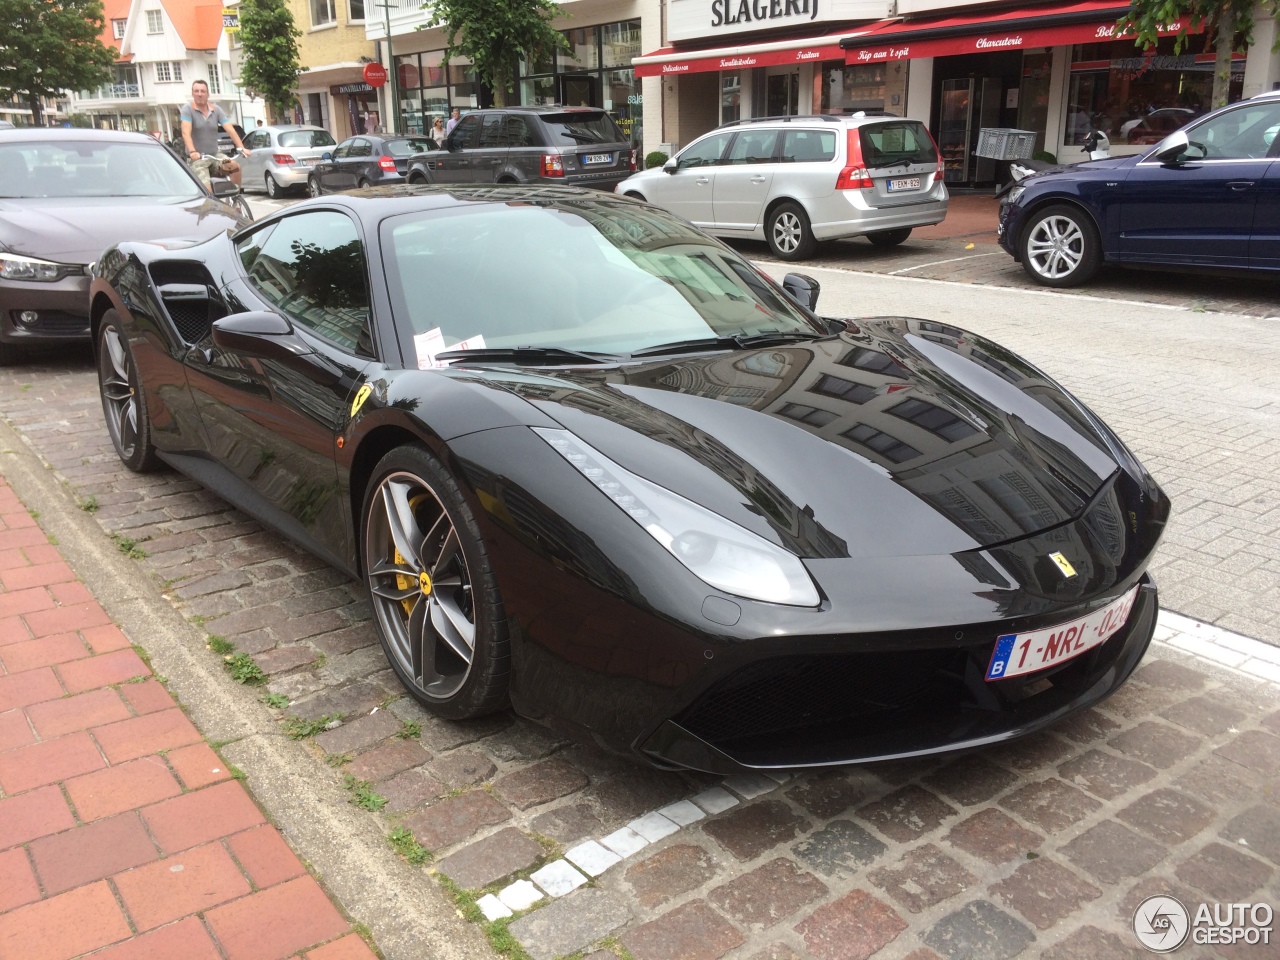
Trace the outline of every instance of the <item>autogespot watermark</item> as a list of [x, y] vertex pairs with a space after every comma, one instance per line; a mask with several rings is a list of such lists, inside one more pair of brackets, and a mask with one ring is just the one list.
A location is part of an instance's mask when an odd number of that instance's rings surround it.
[[1270, 945], [1274, 912], [1268, 903], [1199, 903], [1193, 916], [1180, 901], [1171, 896], [1157, 895], [1145, 899], [1136, 909], [1133, 920], [1134, 931], [1140, 943], [1154, 953], [1169, 953], [1176, 950], [1189, 939], [1196, 944], [1231, 944]]

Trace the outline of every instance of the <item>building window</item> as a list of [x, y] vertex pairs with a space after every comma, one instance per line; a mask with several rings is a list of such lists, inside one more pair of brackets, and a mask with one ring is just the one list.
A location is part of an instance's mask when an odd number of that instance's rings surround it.
[[349, 0], [349, 22], [363, 22], [366, 18], [364, 0]]
[[861, 405], [876, 396], [876, 389], [866, 384], [851, 382], [838, 377], [825, 374], [810, 388], [810, 392], [844, 400]]
[[833, 114], [851, 113], [862, 110], [900, 114], [904, 112], [907, 98], [908, 63], [900, 61], [892, 63], [855, 65], [825, 64], [821, 73], [821, 112]]
[[161, 10], [146, 10], [147, 32], [150, 36], [163, 33], [163, 16]]
[[884, 457], [895, 464], [899, 464], [920, 456], [920, 452], [914, 448], [883, 432], [876, 430], [865, 424], [861, 424], [841, 434], [846, 438]]
[[208, 84], [211, 95], [219, 95], [222, 93], [221, 80], [221, 76], [218, 64], [215, 62], [207, 64]]
[[124, 39], [127, 24], [127, 20], [123, 19], [112, 20], [113, 35], [114, 39]]
[[839, 417], [834, 413], [807, 405], [792, 403], [787, 403], [778, 411], [781, 416], [817, 427], [825, 426]]
[[976, 429], [968, 423], [943, 408], [915, 399], [908, 399], [885, 411], [891, 415], [907, 420], [936, 435], [951, 442], [957, 442], [976, 433]]
[[312, 26], [316, 27], [336, 22], [334, 0], [310, 0]]
[[160, 61], [155, 64], [157, 82], [182, 82], [182, 70], [180, 62], [172, 62]]
[[908, 372], [885, 353], [867, 348], [856, 347], [837, 362], [843, 365], [897, 379], [908, 379]]

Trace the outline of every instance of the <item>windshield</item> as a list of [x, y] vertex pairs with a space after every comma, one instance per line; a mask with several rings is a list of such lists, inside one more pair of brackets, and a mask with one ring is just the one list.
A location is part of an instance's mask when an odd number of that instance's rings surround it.
[[916, 121], [899, 121], [865, 125], [859, 129], [862, 153], [866, 166], [873, 169], [894, 164], [936, 164], [937, 156], [932, 140], [923, 125]]
[[595, 143], [621, 143], [627, 140], [611, 117], [606, 112], [583, 112], [543, 115], [541, 119], [549, 132], [551, 146], [570, 146]]
[[336, 142], [328, 132], [323, 130], [302, 130], [300, 131], [286, 131], [279, 134], [279, 146], [298, 148], [334, 146]]
[[688, 340], [773, 334], [826, 335], [784, 293], [740, 256], [670, 214], [613, 202], [584, 199], [556, 203], [519, 201], [468, 208], [408, 214], [390, 218], [382, 225], [383, 254], [398, 324], [449, 349], [462, 341], [491, 348], [531, 346], [620, 354]]
[[66, 198], [121, 197], [187, 199], [203, 195], [198, 185], [174, 154], [160, 144], [78, 141], [59, 140], [55, 142], [28, 141], [0, 144], [0, 196], [10, 198]]
[[436, 144], [431, 139], [399, 139], [385, 141], [386, 152], [391, 156], [397, 158], [403, 158], [434, 149]]

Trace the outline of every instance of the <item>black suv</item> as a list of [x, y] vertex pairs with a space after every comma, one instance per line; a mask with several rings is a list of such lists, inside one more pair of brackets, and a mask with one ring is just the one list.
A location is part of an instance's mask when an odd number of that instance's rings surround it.
[[542, 183], [611, 189], [636, 170], [635, 150], [609, 114], [598, 108], [549, 106], [517, 107], [479, 109], [464, 115], [439, 149], [412, 160], [406, 176], [409, 183]]

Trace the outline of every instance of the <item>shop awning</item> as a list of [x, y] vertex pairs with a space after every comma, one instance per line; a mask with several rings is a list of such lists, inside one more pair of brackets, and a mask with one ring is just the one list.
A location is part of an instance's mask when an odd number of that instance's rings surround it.
[[[847, 64], [875, 63], [899, 60], [1111, 41], [1125, 38], [1116, 31], [1116, 22], [1131, 9], [1112, 0], [1087, 0], [1083, 2], [1008, 10], [998, 13], [893, 22], [868, 35], [844, 37], [840, 42]], [[1186, 16], [1161, 26], [1160, 35], [1174, 35], [1186, 29]]]
[[741, 69], [828, 60], [844, 60], [845, 54], [840, 41], [869, 34], [895, 21], [880, 21], [863, 28], [845, 28], [813, 36], [696, 50], [666, 47], [632, 59], [636, 74], [642, 77]]

